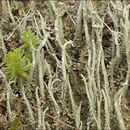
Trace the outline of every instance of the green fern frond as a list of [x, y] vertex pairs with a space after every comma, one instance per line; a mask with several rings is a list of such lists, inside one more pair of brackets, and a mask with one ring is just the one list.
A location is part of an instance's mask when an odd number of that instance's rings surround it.
[[28, 31], [25, 31], [21, 39], [21, 40], [23, 44], [22, 48], [30, 49], [28, 48], [30, 48], [30, 44], [29, 43], [31, 39], [32, 43], [32, 44], [34, 48], [37, 48], [37, 46], [39, 43], [39, 41], [37, 37], [31, 30], [26, 30]]
[[5, 73], [6, 74], [8, 75], [9, 79], [14, 80], [15, 83], [18, 82], [18, 84], [21, 84], [23, 78], [27, 79], [25, 80], [29, 79], [29, 75], [28, 77], [27, 72], [31, 66], [31, 64], [28, 64], [27, 66], [27, 61], [26, 56], [22, 56], [24, 55], [24, 51], [21, 50], [21, 48], [17, 48], [15, 49], [14, 49], [8, 53], [4, 59], [5, 66], [3, 70]]

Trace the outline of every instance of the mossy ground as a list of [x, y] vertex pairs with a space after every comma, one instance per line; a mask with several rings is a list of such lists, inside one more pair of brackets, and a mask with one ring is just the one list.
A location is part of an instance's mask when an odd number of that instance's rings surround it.
[[[59, 66], [53, 54], [57, 57], [58, 61], [62, 64], [63, 60], [62, 50], [56, 38], [56, 32], [55, 28], [56, 24], [56, 16], [48, 0], [26, 1], [22, 2], [15, 0], [13, 1], [9, 1], [11, 11], [11, 15], [7, 1], [1, 1], [0, 4], [0, 68], [2, 70], [4, 66], [3, 58], [8, 52], [14, 48], [18, 48], [23, 44], [20, 40], [22, 35], [25, 30], [30, 29], [37, 35], [41, 41], [44, 39], [45, 35], [42, 29], [42, 24], [41, 19], [37, 11], [38, 10], [41, 14], [46, 24], [45, 30], [49, 33], [50, 37], [48, 40], [50, 42], [51, 46], [48, 44], [43, 47], [40, 52], [40, 59], [42, 63], [44, 87], [45, 91], [44, 90], [45, 96], [43, 100], [40, 95], [40, 90], [38, 93], [40, 98], [41, 108], [42, 113], [47, 107], [48, 109], [45, 115], [45, 129], [76, 129], [76, 119], [75, 114], [73, 108], [72, 101], [68, 83], [64, 80], [62, 70]], [[65, 3], [67, 10], [64, 14], [62, 18], [64, 39], [67, 41], [72, 40], [74, 45], [66, 48], [67, 54], [67, 63], [66, 68], [67, 76], [69, 75], [68, 79], [70, 83], [74, 101], [78, 109], [81, 102], [80, 117], [80, 121], [82, 121], [82, 129], [87, 129], [89, 122], [90, 124], [90, 129], [98, 129], [95, 121], [90, 113], [90, 106], [83, 79], [81, 75], [83, 75], [86, 79], [87, 83], [89, 83], [90, 79], [95, 81], [92, 86], [98, 86], [98, 76], [95, 68], [93, 79], [91, 77], [93, 73], [91, 70], [87, 71], [88, 65], [89, 56], [88, 52], [89, 50], [88, 42], [86, 45], [86, 37], [84, 27], [83, 17], [81, 21], [82, 22], [81, 29], [77, 30], [77, 13], [80, 5], [80, 1], [72, 0], [61, 0], [62, 4], [60, 4], [58, 0], [54, 1], [57, 8], [60, 8]], [[109, 72], [111, 72], [110, 68], [112, 59], [116, 54], [116, 48], [115, 43], [113, 49], [113, 37], [110, 29], [115, 30], [116, 26], [110, 16], [108, 12], [108, 4], [114, 14], [118, 24], [117, 27], [119, 32], [123, 33], [121, 26], [121, 22], [118, 15], [122, 16], [122, 12], [119, 13], [120, 10], [115, 10], [109, 1], [97, 1], [93, 0], [92, 4], [95, 10], [101, 19], [103, 19], [107, 26], [103, 25], [102, 36], [102, 46], [104, 54], [104, 61], [106, 69], [109, 86], [109, 93], [111, 100], [112, 106], [112, 110], [110, 113], [110, 125], [111, 129], [120, 129], [119, 124], [114, 107], [114, 100], [116, 93], [124, 86], [122, 85], [126, 80], [126, 76], [128, 73], [128, 58], [126, 54], [126, 46], [122, 47], [124, 43], [124, 36], [121, 35], [118, 40], [120, 48], [120, 60], [114, 66], [113, 71], [113, 75]], [[36, 88], [40, 86], [39, 79], [39, 67], [37, 64], [34, 68], [32, 79], [32, 83], [28, 86], [27, 82], [23, 80], [23, 84], [25, 88], [25, 92], [31, 108], [35, 119], [35, 125], [30, 124], [29, 120], [29, 116], [27, 107], [22, 95], [20, 86], [11, 84], [14, 95], [11, 96], [10, 103], [13, 118], [18, 117], [18, 129], [31, 129], [38, 128], [39, 120], [37, 101], [36, 94]], [[12, 126], [10, 120], [9, 122], [7, 107], [7, 96], [6, 98], [7, 89], [4, 81], [2, 75], [0, 78], [0, 129], [6, 129]], [[130, 108], [130, 90], [129, 86], [126, 93], [124, 93], [122, 97], [121, 108], [122, 117], [124, 121], [126, 129], [130, 129]], [[99, 54], [98, 51], [99, 50], [98, 39], [96, 39], [97, 34], [101, 31], [94, 33], [95, 39], [93, 39], [93, 33], [92, 20], [90, 14], [92, 13], [88, 11], [85, 17], [87, 21], [89, 34], [90, 34], [90, 42], [92, 45], [92, 40], [95, 40], [95, 49], [96, 53], [95, 62], [95, 67], [99, 63], [97, 62]], [[100, 107], [101, 107], [101, 120], [102, 128], [106, 127], [105, 126], [105, 102], [103, 97]], [[49, 90], [49, 81], [52, 85], [52, 82], [56, 79], [60, 79], [55, 82], [52, 89], [53, 95], [59, 107], [59, 113], [57, 113], [57, 109], [55, 104], [51, 97]], [[101, 89], [104, 89], [105, 83], [104, 78], [104, 74], [101, 68], [101, 63], [99, 72], [100, 78], [100, 83]], [[129, 4], [129, 2], [125, 1], [121, 3], [123, 6]], [[24, 19], [25, 16], [30, 9], [28, 16]], [[35, 25], [36, 20], [39, 27], [39, 31], [36, 24]], [[93, 59], [90, 58], [92, 63], [94, 63]], [[77, 36], [80, 31], [81, 36]], [[97, 106], [95, 106], [95, 110], [97, 110]], [[50, 73], [49, 71], [48, 66], [50, 67]], [[112, 56], [113, 50], [114, 48], [114, 53]], [[116, 5], [120, 4], [115, 2]], [[98, 26], [96, 31], [96, 28], [95, 32], [98, 30]], [[5, 6], [6, 8], [2, 7]], [[51, 77], [52, 81], [50, 79]]]

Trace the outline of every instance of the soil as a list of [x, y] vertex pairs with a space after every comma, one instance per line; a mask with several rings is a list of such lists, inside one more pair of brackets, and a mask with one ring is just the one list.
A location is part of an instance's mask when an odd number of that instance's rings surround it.
[[[44, 53], [44, 58], [49, 65], [50, 67], [51, 74], [54, 78], [51, 79], [60, 79], [60, 81], [56, 81], [53, 87], [53, 95], [58, 105], [61, 107], [58, 115], [54, 103], [49, 94], [47, 86], [50, 80], [50, 73], [44, 69], [45, 65], [45, 61], [42, 61], [43, 65], [43, 70], [45, 70], [43, 77], [45, 89], [45, 96], [43, 100], [40, 96], [40, 90], [38, 93], [40, 98], [41, 104], [41, 110], [44, 111], [47, 107], [48, 109], [45, 115], [45, 123], [46, 129], [79, 129], [76, 125], [75, 119], [75, 115], [70, 97], [69, 91], [69, 87], [63, 89], [67, 83], [63, 80], [62, 69], [57, 67], [57, 63], [53, 55], [54, 53], [62, 64], [62, 50], [56, 40], [55, 33], [55, 21], [56, 17], [54, 12], [49, 1], [45, 0], [36, 0], [32, 1], [26, 0], [22, 1], [18, 0], [8, 1], [0, 1], [0, 67], [1, 71], [5, 67], [4, 58], [8, 52], [14, 48], [18, 48], [22, 45], [21, 38], [24, 31], [31, 29], [33, 33], [35, 33], [41, 41], [45, 38], [42, 29], [41, 19], [37, 11], [39, 11], [44, 19], [46, 26], [46, 30], [50, 35], [49, 41], [53, 49], [51, 50], [49, 46], [44, 46], [41, 51], [41, 53]], [[83, 79], [81, 75], [85, 76], [87, 83], [89, 83], [89, 74], [87, 70], [88, 62], [88, 44], [86, 44], [86, 38], [83, 24], [81, 30], [81, 37], [77, 35], [77, 13], [80, 5], [80, 1], [72, 0], [58, 0], [54, 1], [57, 8], [60, 8], [59, 2], [64, 3], [67, 9], [62, 18], [63, 25], [63, 29], [64, 37], [65, 41], [73, 41], [74, 46], [67, 46], [66, 50], [67, 52], [67, 63], [69, 67], [66, 69], [69, 76], [70, 85], [72, 90], [73, 98], [77, 107], [77, 109], [81, 102], [80, 117], [81, 122], [82, 120], [82, 129], [88, 129], [88, 123], [90, 123], [90, 129], [97, 129], [97, 126], [93, 118], [90, 114], [90, 106]], [[14, 122], [18, 123], [17, 129], [34, 129], [38, 128], [38, 119], [39, 119], [36, 95], [36, 88], [40, 86], [39, 83], [39, 75], [38, 66], [36, 66], [33, 73], [32, 82], [29, 88], [26, 80], [22, 82], [25, 88], [25, 92], [31, 108], [34, 114], [35, 124], [32, 125], [30, 122], [28, 109], [25, 102], [21, 92], [21, 86], [12, 84], [11, 85], [13, 92], [10, 99], [10, 103], [13, 120], [11, 122], [9, 119], [7, 107], [7, 87], [5, 82], [2, 76], [0, 76], [0, 129], [2, 130], [12, 128]], [[114, 99], [117, 92], [123, 87], [122, 84], [126, 81], [126, 77], [128, 70], [127, 56], [125, 51], [122, 51], [120, 61], [114, 65], [113, 74], [113, 83], [111, 77], [110, 69], [112, 58], [112, 41], [113, 37], [111, 32], [108, 28], [115, 30], [113, 22], [108, 12], [108, 5], [111, 3], [108, 1], [98, 1], [92, 0], [92, 3], [100, 18], [104, 18], [104, 22], [108, 25], [103, 27], [102, 38], [102, 44], [104, 55], [104, 61], [106, 69], [108, 75], [109, 89], [109, 94], [111, 98], [112, 105], [112, 109], [110, 119], [110, 123], [111, 129], [119, 129], [119, 123], [114, 106]], [[125, 124], [126, 129], [130, 129], [130, 87], [128, 83], [128, 87], [125, 93], [123, 94], [120, 109], [121, 107], [122, 118]], [[105, 130], [105, 104], [104, 97], [101, 103], [101, 125]], [[88, 30], [90, 35], [90, 43], [92, 40], [93, 34], [92, 21], [91, 16], [87, 15]], [[100, 66], [100, 79], [101, 89], [105, 88], [104, 87], [104, 75]], [[95, 50], [97, 54], [95, 60], [98, 60], [98, 41], [95, 45]], [[95, 69], [94, 75], [96, 87], [98, 82], [96, 71]], [[122, 40], [123, 36], [119, 39], [119, 44], [121, 49], [123, 44]], [[37, 21], [39, 28], [40, 35], [39, 35], [36, 27], [35, 20]], [[8, 3], [9, 2], [12, 15], [9, 12], [9, 7]], [[29, 14], [25, 21], [24, 17], [27, 13]], [[130, 3], [126, 1], [127, 6]], [[109, 6], [114, 10], [112, 5]], [[4, 8], [4, 3], [7, 8]], [[98, 64], [97, 61], [95, 66]], [[31, 11], [28, 13], [29, 9]], [[95, 109], [97, 110], [97, 105]], [[83, 22], [83, 18], [81, 22]], [[116, 55], [114, 52], [114, 56]]]

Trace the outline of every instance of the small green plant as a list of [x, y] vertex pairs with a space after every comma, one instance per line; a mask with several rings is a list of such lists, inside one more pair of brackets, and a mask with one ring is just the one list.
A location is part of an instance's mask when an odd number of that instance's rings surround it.
[[27, 59], [25, 55], [24, 57], [24, 51], [21, 50], [21, 48], [18, 48], [14, 49], [8, 53], [4, 59], [5, 66], [3, 70], [10, 80], [14, 80], [14, 83], [18, 82], [19, 86], [22, 82], [22, 79], [25, 78], [26, 80], [29, 79], [29, 75], [28, 77], [27, 72], [31, 66], [31, 64], [27, 64]]
[[11, 130], [17, 130], [18, 129], [18, 125], [19, 119], [18, 117], [15, 117], [14, 121], [12, 123], [10, 128], [8, 129]]
[[26, 30], [28, 31], [25, 31], [21, 39], [21, 42], [24, 43], [21, 47], [24, 48], [29, 49], [30, 48], [30, 44], [29, 43], [31, 39], [32, 43], [32, 44], [34, 48], [37, 48], [37, 46], [39, 43], [39, 41], [37, 37], [31, 30]]
[[32, 61], [32, 52], [30, 46], [30, 42], [32, 42], [32, 46], [35, 48], [37, 48], [39, 43], [39, 41], [36, 35], [35, 36], [35, 32], [34, 34], [30, 29], [26, 31], [25, 31], [21, 39], [21, 41], [23, 44], [20, 48], [26, 49], [25, 50], [25, 54], [30, 61], [31, 63]]

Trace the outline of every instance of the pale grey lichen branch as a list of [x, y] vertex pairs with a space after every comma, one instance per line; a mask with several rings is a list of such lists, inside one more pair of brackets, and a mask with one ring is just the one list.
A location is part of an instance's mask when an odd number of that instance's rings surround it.
[[[76, 40], [77, 40], [81, 41], [82, 35], [82, 26], [83, 12], [82, 14], [83, 10], [83, 3], [84, 2], [80, 1], [79, 10], [78, 8], [77, 15], [77, 19], [76, 28], [76, 32], [75, 36]], [[74, 43], [76, 44], [76, 42]], [[76, 46], [78, 45], [74, 45]]]
[[0, 72], [0, 73], [2, 76], [6, 85], [6, 88], [7, 92], [6, 90], [7, 100], [7, 110], [10, 122], [11, 121], [13, 120], [12, 112], [11, 112], [10, 99], [11, 99], [10, 96], [10, 92], [12, 92], [12, 90], [10, 84], [10, 82], [9, 84], [5, 75], [2, 71], [1, 69]]
[[68, 66], [67, 61], [66, 57], [67, 59], [67, 54], [66, 49], [67, 45], [71, 44], [72, 45], [73, 45], [72, 41], [67, 41], [62, 47], [62, 67], [63, 79], [66, 80], [67, 76], [66, 69]]
[[74, 100], [71, 87], [69, 80], [69, 76], [67, 76], [67, 83], [69, 90], [70, 101], [71, 100], [72, 109], [75, 115], [75, 112], [77, 108], [77, 107]]
[[[44, 36], [41, 37], [47, 36], [46, 35], [48, 32], [45, 30], [46, 26], [47, 28], [46, 23], [43, 17], [39, 11], [37, 10], [38, 13], [41, 19], [41, 28], [43, 32]], [[51, 44], [49, 40], [47, 38], [47, 44], [44, 46], [46, 46], [46, 49], [48, 44], [49, 50], [50, 48], [51, 53], [54, 53], [55, 52], [54, 49]], [[50, 35], [49, 38], [51, 38]]]
[[48, 38], [48, 34], [47, 33], [45, 37], [39, 46], [37, 50], [37, 54], [36, 52], [37, 58], [37, 62], [39, 73], [39, 79], [40, 91], [42, 99], [43, 99], [45, 95], [44, 88], [43, 75], [43, 68], [42, 70], [43, 63], [41, 62], [43, 59], [41, 61], [41, 54], [40, 54], [42, 47], [44, 47], [46, 43]]
[[87, 15], [87, 6], [85, 1], [83, 1], [83, 22], [84, 26], [85, 30], [84, 28], [85, 32], [86, 43], [90, 48], [90, 35], [88, 29], [87, 18], [86, 13]]
[[29, 114], [29, 118], [30, 124], [34, 126], [35, 122], [34, 115], [33, 117], [33, 112], [30, 105], [28, 100], [25, 94], [24, 87], [22, 84], [21, 89], [22, 95], [26, 105], [29, 113], [27, 114]]
[[110, 113], [108, 101], [107, 97], [104, 90], [102, 90], [103, 95], [104, 99], [104, 103], [105, 115], [105, 125], [104, 129], [110, 129]]
[[[28, 81], [27, 86], [29, 86], [31, 85], [32, 81], [33, 77], [32, 79], [34, 71], [34, 70], [36, 66], [36, 53], [37, 49], [34, 48], [32, 44], [32, 40], [29, 36], [29, 41], [30, 47], [32, 54], [32, 66], [31, 66], [29, 74], [30, 76], [29, 83]], [[31, 87], [27, 87], [29, 88]]]
[[63, 25], [62, 18], [66, 11], [66, 7], [65, 3], [61, 2], [59, 2], [59, 6], [58, 9], [55, 5], [55, 2], [51, 0], [50, 1], [50, 3], [55, 14], [56, 19], [55, 20], [55, 34], [56, 40], [60, 48], [61, 47], [62, 48], [63, 43], [64, 45], [64, 40]]
[[102, 47], [101, 56], [101, 64], [104, 78], [104, 87], [105, 91], [108, 101], [109, 106], [111, 109], [111, 99], [109, 93], [109, 85], [108, 76], [105, 65], [104, 60], [104, 52], [102, 46], [101, 49]]
[[81, 107], [82, 101], [81, 101], [79, 106], [76, 111], [75, 115], [76, 127], [76, 128], [81, 129], [82, 129], [82, 122], [80, 117]]
[[7, 1], [1, 1], [2, 7], [2, 11], [5, 16], [9, 15], [8, 14], [7, 9], [8, 8], [7, 5]]
[[80, 103], [79, 107], [77, 106], [74, 100], [73, 95], [73, 94], [69, 80], [69, 75], [67, 75], [67, 83], [69, 91], [69, 94], [71, 102], [73, 113], [76, 124], [76, 128], [81, 129], [82, 129], [82, 122], [80, 118], [81, 105], [82, 101]]
[[36, 98], [37, 102], [38, 116], [38, 129], [41, 129], [42, 127], [42, 119], [41, 121], [42, 117], [41, 104], [41, 103], [38, 93], [38, 86], [36, 89]]
[[14, 17], [12, 13], [10, 4], [9, 0], [7, 0], [8, 10], [10, 15], [10, 19], [11, 18], [13, 23], [16, 23]]
[[127, 61], [128, 69], [126, 77], [126, 79], [125, 83], [128, 85], [130, 81], [130, 32], [129, 34], [130, 30], [130, 23], [129, 16], [130, 16], [129, 12], [130, 8], [130, 3], [129, 5], [125, 5], [123, 12], [124, 20], [125, 18], [124, 23], [124, 42], [126, 49], [126, 53], [127, 59], [126, 57]]
[[[98, 129], [99, 129], [103, 128], [101, 126], [101, 119], [99, 119], [99, 114], [97, 118], [96, 114], [95, 109], [95, 106], [96, 108], [95, 103], [91, 97], [91, 93], [93, 94], [93, 92], [91, 92], [93, 90], [90, 91], [89, 87], [87, 86], [89, 86], [87, 82], [86, 81], [85, 77], [82, 75], [81, 76], [84, 82], [85, 86], [86, 94], [88, 98], [89, 102], [90, 109], [89, 112], [90, 110], [91, 119], [92, 121], [92, 117], [95, 121]], [[98, 115], [100, 112], [101, 111], [98, 111]]]
[[50, 108], [47, 107], [44, 111], [43, 113], [42, 111], [42, 129], [46, 129], [45, 121], [45, 117], [46, 111]]
[[114, 103], [115, 109], [119, 123], [120, 129], [126, 129], [124, 121], [122, 115], [120, 107], [121, 109], [121, 107], [119, 103], [119, 97], [123, 92], [124, 94], [125, 89], [126, 91], [127, 85], [126, 85], [120, 89], [119, 90], [116, 94], [114, 99]]
[[2, 30], [0, 28], [0, 37], [2, 46], [1, 44], [0, 46], [1, 46], [4, 53], [4, 57], [5, 55], [6, 57], [7, 51], [4, 41], [4, 38], [2, 34]]
[[54, 81], [52, 81], [52, 77], [51, 77], [48, 82], [48, 85], [45, 84], [48, 90], [50, 97], [54, 104], [56, 109], [56, 112], [59, 116], [60, 110], [60, 108], [55, 99], [53, 93], [53, 89], [52, 91], [54, 82], [58, 81], [60, 79], [58, 79]]

